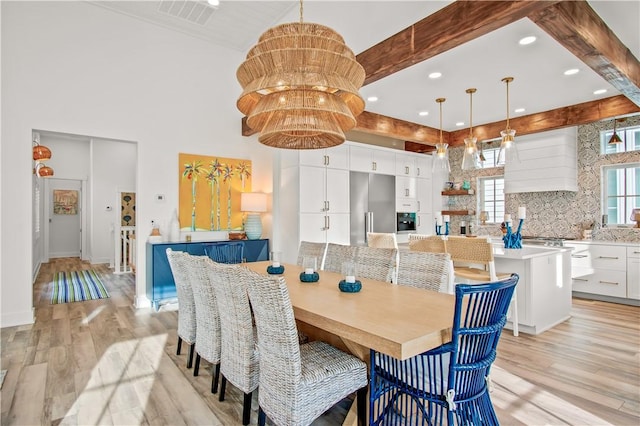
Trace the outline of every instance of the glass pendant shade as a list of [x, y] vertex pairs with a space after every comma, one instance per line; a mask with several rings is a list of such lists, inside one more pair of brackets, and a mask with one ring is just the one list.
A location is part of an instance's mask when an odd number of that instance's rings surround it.
[[443, 172], [450, 173], [450, 165], [448, 151], [448, 144], [443, 141], [442, 118], [442, 104], [447, 99], [443, 98], [437, 98], [436, 101], [439, 105], [440, 117], [440, 130], [439, 141], [436, 145], [436, 150], [433, 157], [432, 168], [432, 172]]
[[471, 170], [479, 168], [479, 155], [476, 143], [478, 138], [472, 137], [464, 139], [465, 146], [464, 151], [462, 163], [462, 170]]
[[477, 138], [473, 136], [473, 107], [472, 98], [477, 89], [473, 88], [470, 88], [465, 91], [469, 94], [470, 104], [469, 137], [464, 139], [464, 143], [465, 145], [462, 163], [462, 170], [471, 170], [479, 168], [479, 156], [477, 146]]
[[437, 143], [436, 146], [436, 150], [433, 156], [432, 169], [433, 172], [443, 172], [450, 173], [450, 167], [448, 151], [448, 143]]
[[501, 138], [501, 142], [497, 164], [499, 165], [503, 165], [507, 162], [519, 162], [519, 157], [515, 142], [515, 136], [516, 132], [515, 129], [511, 129], [509, 123], [509, 84], [515, 79], [512, 77], [506, 77], [501, 80], [506, 83], [506, 129], [500, 132]]

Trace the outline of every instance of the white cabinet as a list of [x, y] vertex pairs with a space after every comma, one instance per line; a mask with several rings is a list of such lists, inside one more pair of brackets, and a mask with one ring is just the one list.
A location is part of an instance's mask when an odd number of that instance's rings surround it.
[[566, 245], [573, 248], [571, 255], [571, 266], [572, 290], [577, 292], [614, 297], [621, 298], [627, 298], [627, 248], [623, 245], [615, 245], [580, 243], [571, 243]]
[[345, 144], [325, 149], [301, 150], [298, 151], [300, 165], [304, 165], [322, 167], [342, 169], [347, 170], [348, 168], [349, 154], [349, 147]]
[[348, 213], [336, 214], [338, 213], [316, 214], [304, 213], [300, 215], [299, 224], [299, 241], [322, 242], [320, 243], [329, 242], [347, 245], [350, 243], [350, 217]]
[[432, 179], [432, 157], [424, 154], [420, 154], [415, 157], [415, 176], [421, 178], [425, 178]]
[[396, 169], [394, 152], [381, 149], [371, 148], [353, 145], [349, 145], [349, 158], [350, 170], [354, 171], [374, 173], [394, 175]]
[[518, 137], [515, 143], [518, 153], [519, 161], [507, 161], [504, 169], [505, 193], [513, 193], [551, 191], [577, 191], [577, 131], [574, 127]]
[[433, 210], [433, 193], [432, 180], [425, 178], [418, 178], [416, 179], [417, 223], [417, 233], [430, 235], [435, 232]]
[[640, 299], [640, 246], [627, 246], [627, 298], [634, 299]]
[[349, 213], [349, 170], [344, 170], [305, 166], [300, 166], [300, 187], [299, 191], [300, 203], [300, 212], [305, 213], [333, 212], [340, 213]]
[[413, 177], [397, 176], [395, 182], [396, 180], [396, 198], [403, 199], [416, 199], [417, 192], [416, 191], [416, 178]]
[[396, 170], [395, 174], [398, 176], [416, 176], [416, 160], [414, 156], [409, 154], [396, 154], [395, 158], [396, 164]]

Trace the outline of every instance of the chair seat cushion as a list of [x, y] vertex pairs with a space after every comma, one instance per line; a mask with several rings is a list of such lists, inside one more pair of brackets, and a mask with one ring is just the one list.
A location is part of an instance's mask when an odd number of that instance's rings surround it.
[[354, 383], [358, 383], [360, 387], [367, 385], [367, 368], [366, 364], [357, 358], [338, 349], [326, 343], [318, 341], [314, 341], [300, 346], [300, 350], [302, 370], [301, 382], [306, 383], [310, 385], [328, 380], [336, 380], [336, 376], [348, 376], [350, 384], [347, 387], [352, 391]]
[[[476, 281], [480, 281], [487, 282], [492, 280], [488, 271], [477, 268], [469, 267], [454, 266], [454, 270], [455, 276], [466, 279]], [[502, 273], [496, 272], [497, 279], [500, 280], [510, 277], [510, 273]]]

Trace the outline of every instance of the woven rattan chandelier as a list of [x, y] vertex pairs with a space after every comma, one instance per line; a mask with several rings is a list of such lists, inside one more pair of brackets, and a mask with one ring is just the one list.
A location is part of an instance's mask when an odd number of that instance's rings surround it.
[[364, 81], [365, 75], [363, 67], [355, 60], [355, 56], [339, 34], [327, 26], [303, 22], [303, 4], [300, 0], [300, 21], [279, 25], [264, 32], [258, 42], [248, 53], [245, 60], [237, 70], [237, 78], [244, 90], [237, 102], [238, 109], [247, 116], [247, 125], [260, 133], [258, 138], [261, 143], [272, 147], [292, 149], [314, 149], [335, 146], [345, 142], [345, 132], [356, 126], [356, 117], [364, 110], [364, 101], [358, 92]]

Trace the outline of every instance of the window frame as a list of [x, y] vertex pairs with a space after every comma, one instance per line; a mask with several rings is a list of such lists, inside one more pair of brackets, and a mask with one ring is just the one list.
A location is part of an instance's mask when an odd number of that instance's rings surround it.
[[[632, 210], [627, 208], [628, 204], [627, 200], [633, 197], [640, 197], [640, 187], [635, 188], [635, 194], [627, 194], [626, 173], [624, 173], [625, 181], [622, 185], [624, 189], [624, 194], [622, 195], [617, 194], [615, 197], [624, 200], [624, 205], [623, 209], [625, 213], [623, 215], [624, 219], [624, 223], [611, 223], [609, 212], [609, 199], [608, 188], [609, 184], [607, 176], [609, 170], [625, 170], [633, 168], [640, 168], [640, 162], [634, 162], [630, 163], [622, 163], [603, 165], [601, 168], [601, 215], [607, 215], [608, 226], [613, 227], [618, 227], [623, 228], [635, 226], [635, 221], [631, 221], [629, 213]], [[639, 204], [634, 208], [640, 208], [640, 204]]]
[[[487, 220], [486, 223], [491, 224], [500, 224], [503, 222], [504, 214], [506, 210], [506, 196], [504, 192], [504, 175], [494, 175], [490, 176], [480, 176], [477, 178], [478, 198], [477, 214], [479, 215], [481, 211], [488, 211], [490, 215], [495, 220]], [[495, 195], [494, 196], [492, 202], [494, 207], [491, 211], [486, 209], [486, 198], [484, 182], [493, 181], [494, 189], [494, 195], [495, 193], [496, 181], [502, 181], [502, 199], [496, 199]], [[502, 210], [496, 209], [496, 205], [501, 201], [502, 203]]]
[[[618, 144], [615, 144], [616, 150], [615, 152], [607, 152], [607, 148], [609, 147], [608, 142], [613, 134], [613, 128], [600, 131], [600, 155], [611, 155], [623, 153], [640, 151], [640, 145], [631, 149], [629, 148], [629, 144], [631, 144], [634, 139], [634, 137], [640, 139], [640, 125], [631, 125], [633, 126], [621, 127], [616, 127], [616, 131], [622, 142]], [[618, 148], [622, 147], [622, 149]]]

